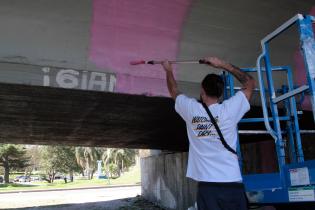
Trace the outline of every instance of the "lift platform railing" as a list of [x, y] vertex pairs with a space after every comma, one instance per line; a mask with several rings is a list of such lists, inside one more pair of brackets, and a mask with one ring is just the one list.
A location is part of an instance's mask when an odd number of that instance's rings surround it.
[[[304, 156], [302, 148], [301, 134], [314, 134], [315, 130], [300, 130], [299, 126], [298, 117], [297, 102], [295, 96], [301, 94], [300, 101], [304, 98], [305, 92], [311, 97], [313, 114], [315, 119], [315, 108], [314, 104], [315, 86], [315, 50], [314, 33], [312, 27], [312, 22], [315, 18], [311, 16], [305, 16], [298, 14], [261, 40], [262, 52], [257, 59], [256, 68], [243, 68], [242, 70], [248, 72], [257, 72], [259, 87], [254, 90], [259, 92], [260, 96], [263, 113], [263, 117], [259, 118], [250, 118], [242, 119], [240, 123], [264, 122], [267, 131], [238, 130], [239, 134], [246, 135], [266, 135], [270, 134], [275, 140], [276, 151], [278, 160], [279, 171], [275, 173], [255, 174], [242, 175], [250, 203], [268, 204], [273, 203], [310, 202], [315, 202], [314, 192], [315, 188], [315, 160], [310, 160], [304, 161]], [[298, 25], [300, 35], [301, 49], [303, 53], [308, 84], [297, 87], [293, 84], [293, 76], [291, 68], [288, 66], [273, 67], [270, 61], [269, 50], [269, 42], [279, 35], [294, 24]], [[237, 88], [234, 87], [234, 81], [232, 75], [224, 73], [223, 76], [225, 80], [225, 88], [224, 93], [225, 97], [232, 97]], [[273, 81], [273, 71], [280, 71], [286, 73], [287, 83], [275, 89]], [[286, 163], [286, 147], [285, 139], [289, 140], [289, 147], [290, 163]], [[279, 115], [278, 108], [281, 101], [283, 105], [284, 114]], [[281, 125], [286, 125], [285, 129], [279, 125], [282, 120]], [[268, 115], [269, 108], [271, 112], [271, 116]], [[240, 151], [238, 147], [239, 156]]]
[[[304, 16], [300, 14], [293, 17], [267, 36], [261, 41], [262, 51], [263, 51], [257, 60], [257, 70], [259, 86], [264, 118], [264, 122], [267, 130], [275, 140], [279, 159], [278, 158], [279, 166], [285, 165], [285, 158], [284, 144], [281, 133], [281, 130], [277, 104], [278, 103], [289, 98], [291, 100], [290, 107], [288, 110], [292, 115], [297, 115], [296, 104], [291, 101], [295, 98], [293, 96], [308, 90], [310, 95], [314, 119], [315, 120], [315, 69], [315, 46], [314, 35], [312, 25], [312, 20], [315, 18], [311, 16]], [[306, 71], [307, 75], [308, 85], [304, 85], [296, 89], [293, 88], [293, 84], [289, 82], [289, 91], [281, 96], [276, 97], [272, 74], [272, 67], [269, 52], [269, 42], [272, 40], [294, 24], [297, 24], [299, 28], [301, 45], [304, 57]], [[273, 128], [271, 127], [268, 114], [264, 84], [262, 73], [263, 74], [261, 62], [264, 58], [265, 71], [267, 80], [270, 105], [273, 121]], [[298, 162], [304, 161], [300, 142], [297, 142], [298, 158], [299, 156]], [[290, 70], [288, 73], [288, 80], [292, 80], [292, 74]], [[299, 129], [295, 127], [295, 133], [299, 133]], [[295, 125], [298, 125], [297, 118]]]
[[[289, 138], [292, 152], [291, 156], [294, 163], [297, 158], [299, 162], [303, 161], [304, 157], [301, 143], [301, 139], [299, 129], [298, 117], [298, 113], [296, 105], [296, 101], [294, 97], [285, 99], [290, 101], [287, 103], [283, 104], [287, 114], [283, 116], [278, 116], [278, 121], [286, 121], [291, 123], [291, 129], [289, 129], [285, 132], [281, 132], [289, 135], [293, 138]], [[294, 87], [292, 75], [292, 69], [288, 66], [274, 66], [276, 67], [271, 67], [271, 71], [276, 71], [285, 73], [287, 77], [287, 82], [285, 91], [290, 91], [294, 90]], [[228, 73], [226, 76], [227, 77], [226, 82], [226, 92], [231, 91], [225, 94], [229, 97], [234, 95], [234, 90], [241, 88], [234, 87], [234, 83], [232, 75]], [[264, 117], [256, 118], [243, 118], [239, 123], [248, 123], [265, 122], [266, 120], [269, 122], [274, 121], [274, 118], [270, 117], [267, 119]], [[247, 72], [257, 72], [257, 68], [243, 68], [240, 70]], [[264, 85], [262, 85], [263, 91], [264, 93], [269, 92]], [[255, 91], [261, 92], [261, 88], [256, 88]], [[262, 72], [264, 72], [267, 70], [265, 68], [261, 68]], [[298, 152], [295, 156], [295, 148], [297, 148]], [[268, 113], [267, 106], [266, 104], [266, 110]], [[276, 145], [279, 141], [275, 141]], [[279, 158], [282, 156], [279, 153]], [[282, 161], [281, 159], [278, 161]]]
[[[315, 18], [312, 16], [304, 16], [300, 14], [293, 17], [263, 39], [262, 38], [261, 44], [263, 52], [258, 58], [257, 61], [258, 76], [260, 87], [262, 82], [261, 61], [264, 58], [267, 71], [268, 82], [268, 86], [271, 85], [270, 89], [271, 94], [271, 99], [273, 103], [277, 103], [287, 98], [292, 97], [304, 91], [309, 90], [312, 104], [313, 116], [315, 121], [315, 80], [315, 46], [314, 35], [312, 27], [312, 22]], [[308, 84], [300, 87], [289, 92], [284, 95], [277, 97], [275, 95], [273, 88], [272, 76], [269, 70], [271, 65], [269, 55], [269, 47], [268, 45], [271, 40], [278, 36], [284, 31], [297, 23], [299, 27], [301, 45], [304, 57], [305, 65], [307, 74]], [[276, 141], [277, 139], [276, 132], [272, 129], [268, 121], [265, 121], [265, 125], [267, 129], [274, 138]], [[266, 112], [266, 103], [262, 103], [264, 116], [268, 119], [268, 112]], [[265, 102], [265, 96], [261, 91], [261, 98], [262, 102]]]

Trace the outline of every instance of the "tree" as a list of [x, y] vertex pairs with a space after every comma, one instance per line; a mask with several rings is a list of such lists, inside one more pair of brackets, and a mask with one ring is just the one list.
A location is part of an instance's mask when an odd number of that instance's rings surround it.
[[135, 163], [136, 150], [129, 149], [111, 148], [89, 147], [76, 147], [75, 151], [77, 162], [82, 168], [82, 174], [84, 175], [85, 170], [89, 179], [92, 179], [97, 167], [97, 160], [102, 159], [104, 164], [105, 169], [107, 174], [110, 173], [115, 172], [116, 175], [120, 176], [121, 172], [123, 172], [127, 169], [133, 164]]
[[41, 148], [41, 166], [45, 169], [47, 176], [49, 177], [45, 180], [51, 183], [54, 181], [56, 173], [70, 174], [70, 176], [73, 176], [73, 171], [78, 171], [79, 167], [76, 162], [75, 154], [75, 150], [74, 147], [62, 146], [44, 146], [42, 147]]
[[118, 176], [127, 169], [133, 164], [135, 163], [135, 161], [136, 151], [131, 149], [110, 148], [109, 148], [107, 148], [103, 154], [102, 157], [107, 173], [108, 172], [116, 171], [116, 170], [110, 170], [114, 168], [112, 165], [114, 164], [117, 168], [117, 174]]
[[36, 145], [27, 145], [27, 155], [30, 156], [31, 170], [31, 171], [35, 171], [39, 170], [40, 166], [40, 158], [41, 160], [40, 147], [42, 146]]
[[105, 148], [102, 154], [102, 158], [104, 165], [106, 173], [106, 174], [108, 177], [112, 177], [112, 167], [110, 167], [110, 160], [112, 159], [114, 151], [114, 149], [110, 148]]
[[17, 170], [26, 168], [29, 164], [30, 156], [29, 158], [26, 154], [26, 150], [22, 145], [4, 144], [0, 144], [0, 164], [4, 169], [4, 179], [5, 183], [9, 183], [9, 178], [10, 170]]
[[119, 170], [117, 164], [114, 163], [110, 163], [108, 167], [109, 169], [109, 174], [112, 179], [113, 175], [117, 176], [119, 174]]
[[88, 172], [87, 173], [88, 179], [93, 179], [93, 175], [96, 170], [97, 166], [97, 160], [99, 160], [100, 154], [101, 154], [103, 150], [102, 148], [90, 147], [76, 147], [75, 152], [75, 156], [78, 164], [82, 167], [83, 171], [82, 175], [83, 174], [84, 176], [84, 171]]

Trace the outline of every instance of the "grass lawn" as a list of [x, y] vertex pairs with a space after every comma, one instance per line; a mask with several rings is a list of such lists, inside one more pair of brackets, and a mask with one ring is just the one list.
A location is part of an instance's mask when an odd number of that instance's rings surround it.
[[76, 180], [76, 179], [72, 182], [65, 183], [64, 180], [55, 180], [54, 183], [40, 182], [32, 182], [29, 184], [16, 183], [4, 184], [0, 184], [0, 192], [17, 191], [37, 190], [46, 189], [65, 189], [85, 187], [108, 186], [116, 185], [135, 184], [140, 184], [141, 179], [140, 178], [140, 166], [135, 166], [131, 168], [130, 167], [130, 171], [124, 173], [121, 177], [114, 179], [99, 179], [95, 178], [91, 180]]

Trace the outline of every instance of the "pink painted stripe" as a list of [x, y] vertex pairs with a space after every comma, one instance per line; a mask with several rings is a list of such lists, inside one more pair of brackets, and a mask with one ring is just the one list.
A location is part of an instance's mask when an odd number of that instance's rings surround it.
[[[134, 66], [130, 66], [129, 62], [133, 60], [172, 59], [176, 58], [179, 46], [181, 29], [192, 0], [126, 0], [93, 0], [93, 20], [91, 28], [90, 60], [95, 63], [98, 67], [116, 72], [118, 75], [116, 89], [118, 92], [142, 94], [144, 91], [154, 95], [161, 94], [161, 90], [160, 86], [165, 84], [163, 80], [156, 80], [151, 85], [151, 79], [164, 79], [165, 75], [160, 66], [150, 66], [144, 65]], [[163, 95], [167, 94], [167, 90]]]
[[[120, 81], [119, 83], [117, 92], [122, 92], [132, 94], [139, 94], [149, 96], [167, 96], [169, 95], [166, 84], [166, 80], [157, 78], [152, 78], [137, 76], [133, 76], [125, 74], [118, 74], [117, 80]], [[128, 90], [128, 93], [127, 91], [123, 90]]]

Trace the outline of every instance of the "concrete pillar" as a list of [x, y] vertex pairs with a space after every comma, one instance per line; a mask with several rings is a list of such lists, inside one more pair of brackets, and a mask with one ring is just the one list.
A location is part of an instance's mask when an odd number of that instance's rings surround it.
[[142, 194], [144, 198], [161, 206], [168, 209], [174, 209], [179, 210], [188, 209], [189, 207], [194, 205], [196, 195], [196, 191], [197, 187], [196, 182], [186, 178], [186, 173], [188, 153], [163, 153], [163, 152], [157, 155], [146, 157], [141, 158], [141, 170], [142, 174], [141, 178], [142, 186]]

